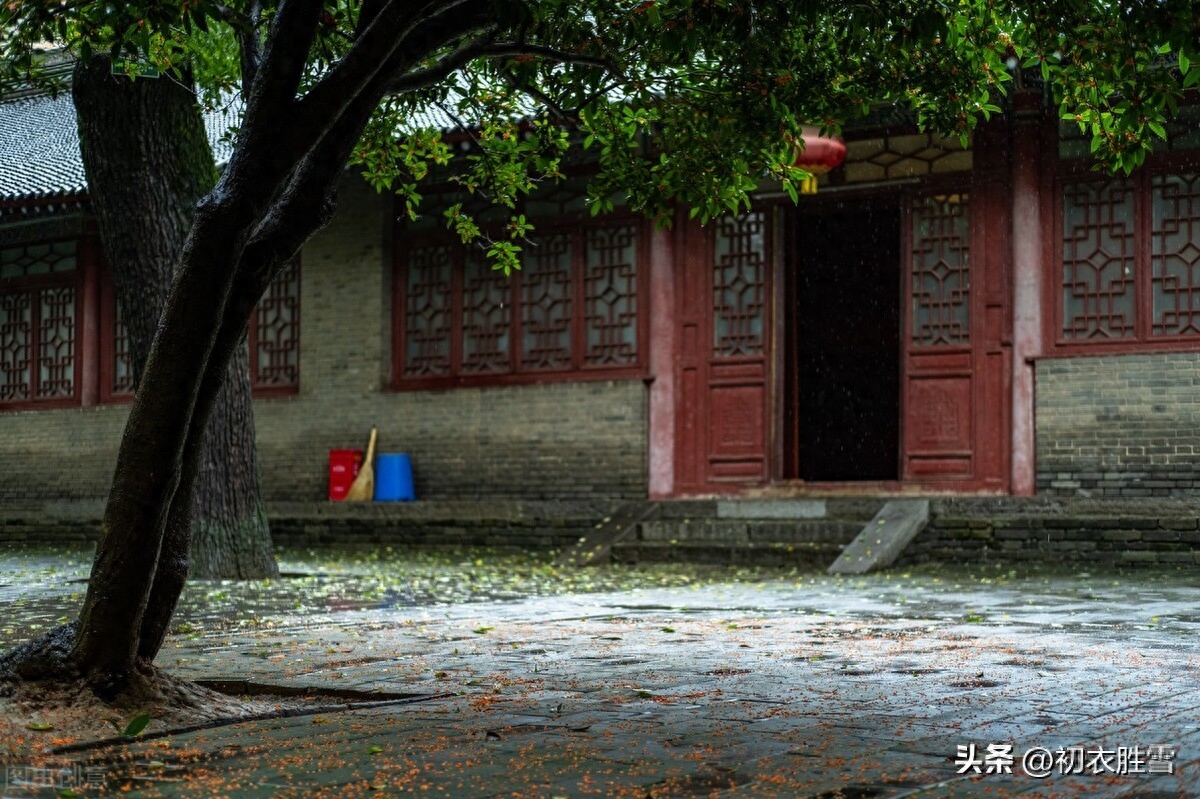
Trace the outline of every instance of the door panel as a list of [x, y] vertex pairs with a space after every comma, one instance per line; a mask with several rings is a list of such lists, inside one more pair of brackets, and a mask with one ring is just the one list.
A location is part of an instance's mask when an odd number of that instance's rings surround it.
[[714, 221], [707, 229], [689, 221], [682, 228], [684, 236], [683, 262], [678, 265], [677, 295], [683, 331], [677, 373], [679, 380], [677, 475], [682, 493], [726, 490], [731, 486], [759, 484], [768, 480], [768, 371], [771, 291], [769, 211], [758, 211]]
[[974, 477], [974, 361], [972, 349], [970, 207], [967, 194], [915, 197], [909, 207], [906, 243], [908, 268], [906, 274], [907, 311], [904, 374], [904, 479], [913, 480], [928, 478], [966, 480]]

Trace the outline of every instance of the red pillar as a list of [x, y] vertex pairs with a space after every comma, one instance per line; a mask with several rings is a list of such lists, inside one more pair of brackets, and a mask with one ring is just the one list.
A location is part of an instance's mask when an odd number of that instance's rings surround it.
[[1029, 93], [1014, 96], [1015, 117], [1012, 157], [1012, 252], [1013, 256], [1012, 371], [1012, 429], [1011, 490], [1014, 495], [1033, 495], [1036, 490], [1036, 470], [1034, 396], [1034, 359], [1042, 353], [1043, 337], [1042, 309], [1043, 263], [1043, 234], [1040, 187], [1041, 159], [1041, 99], [1039, 94]]
[[675, 493], [675, 431], [676, 393], [675, 368], [676, 315], [674, 296], [674, 249], [672, 231], [657, 230], [651, 234], [650, 267], [649, 365], [651, 377], [649, 388], [649, 496], [654, 499], [670, 497]]

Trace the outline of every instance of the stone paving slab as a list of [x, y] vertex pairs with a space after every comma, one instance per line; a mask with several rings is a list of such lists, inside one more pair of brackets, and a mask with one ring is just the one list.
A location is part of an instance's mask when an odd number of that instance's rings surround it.
[[[876, 577], [663, 589], [463, 605], [273, 615], [260, 627], [171, 637], [158, 662], [180, 676], [450, 696], [422, 703], [250, 722], [69, 755], [70, 762], [105, 770], [109, 789], [133, 797], [374, 797], [411, 795], [458, 797], [823, 797], [1200, 797], [1200, 675], [1195, 636], [1200, 589], [1182, 581], [1142, 594], [1135, 578], [1119, 584], [987, 584], [966, 591]], [[1025, 774], [1021, 757], [1029, 750], [1146, 748], [1157, 743], [1172, 747], [1171, 774]], [[962, 773], [971, 746], [979, 766], [1012, 773]], [[1012, 761], [985, 757], [989, 747], [1011, 747]]]

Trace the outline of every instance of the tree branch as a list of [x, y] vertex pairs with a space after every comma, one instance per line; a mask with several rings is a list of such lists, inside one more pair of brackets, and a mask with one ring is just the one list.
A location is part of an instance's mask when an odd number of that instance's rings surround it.
[[252, 109], [259, 108], [265, 117], [285, 113], [294, 101], [315, 36], [322, 4], [321, 0], [281, 0], [267, 36], [267, 46], [257, 70], [257, 80], [252, 84], [247, 110], [246, 128], [252, 125]]
[[[379, 75], [393, 73], [409, 65], [394, 63], [392, 56], [402, 49], [409, 55], [408, 64], [417, 61], [426, 53], [433, 52], [446, 43], [472, 33], [484, 21], [488, 6], [478, 0], [439, 0], [434, 8], [427, 7], [417, 14], [406, 11], [401, 0], [388, 0], [367, 26], [347, 54], [324, 75], [296, 104], [296, 115], [299, 125], [315, 129], [320, 127], [322, 120], [338, 119], [350, 103]], [[415, 42], [423, 30], [429, 31], [428, 42]], [[463, 7], [474, 5], [474, 9], [464, 13]]]
[[398, 76], [388, 87], [388, 94], [400, 94], [425, 88], [436, 83], [474, 59], [483, 55], [486, 48], [490, 43], [490, 37], [494, 35], [495, 27], [485, 29], [482, 35], [466, 43], [442, 58], [433, 65]]
[[567, 63], [597, 67], [619, 76], [621, 71], [616, 63], [607, 58], [563, 51], [547, 46], [517, 41], [497, 43], [492, 46], [482, 55], [495, 58], [518, 56], [537, 56], [560, 63]]
[[262, 44], [257, 31], [262, 23], [262, 8], [259, 0], [252, 0], [245, 13], [224, 5], [217, 5], [217, 15], [233, 29], [239, 50], [242, 88], [244, 94], [249, 94], [249, 87], [253, 84], [262, 60]]
[[363, 0], [353, 33], [354, 39], [360, 37], [366, 29], [378, 16], [383, 7], [386, 5], [386, 0]]
[[564, 122], [571, 122], [577, 117], [577, 110], [569, 112], [564, 109], [555, 101], [535, 86], [523, 85], [511, 74], [503, 73], [503, 78], [511, 88], [527, 95], [543, 105], [550, 111], [553, 116]]

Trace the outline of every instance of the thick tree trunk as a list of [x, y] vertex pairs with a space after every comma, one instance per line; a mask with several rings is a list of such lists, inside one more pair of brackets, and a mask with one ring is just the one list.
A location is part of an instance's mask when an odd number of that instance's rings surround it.
[[[336, 182], [379, 99], [390, 89], [394, 75], [473, 28], [458, 11], [414, 40], [412, 52], [392, 50], [407, 17], [398, 11], [389, 24], [363, 34], [383, 50], [386, 64], [358, 79], [364, 82], [328, 115], [322, 104], [295, 100], [305, 55], [312, 45], [320, 0], [301, 0], [279, 5], [259, 75], [253, 82], [236, 152], [216, 186], [197, 206], [194, 222], [180, 254], [179, 263], [124, 432], [88, 590], [76, 624], [8, 656], [0, 665], [19, 674], [43, 661], [45, 650], [58, 663], [62, 637], [73, 633], [73, 644], [64, 666], [85, 676], [99, 694], [115, 693], [129, 686], [136, 671], [155, 657], [187, 573], [187, 525], [201, 468], [204, 433], [251, 311], [267, 284], [310, 235], [329, 222], [334, 210]], [[377, 62], [361, 54], [338, 74], [354, 76]]]
[[[73, 92], [91, 198], [129, 336], [134, 375], [139, 379], [171, 285], [172, 271], [192, 225], [196, 204], [214, 185], [215, 169], [199, 109], [189, 88], [171, 79], [130, 79], [111, 75], [108, 58], [96, 55], [89, 64], [76, 65]], [[243, 341], [231, 361], [224, 386], [216, 402], [197, 471], [191, 519], [178, 518], [174, 523], [190, 526], [190, 569], [186, 557], [180, 563], [183, 573], [198, 577], [249, 578], [278, 576], [261, 496], [261, 481], [256, 452], [246, 348]], [[171, 608], [157, 608], [169, 618]]]

